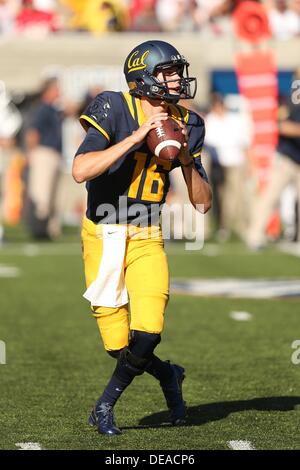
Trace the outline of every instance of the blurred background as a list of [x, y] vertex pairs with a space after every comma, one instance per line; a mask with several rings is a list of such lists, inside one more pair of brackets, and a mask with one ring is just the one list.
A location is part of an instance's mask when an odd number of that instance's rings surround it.
[[[280, 121], [288, 118], [292, 93], [297, 91], [300, 32], [300, 0], [266, 0], [261, 2], [226, 0], [0, 0], [0, 108], [2, 118], [0, 124], [1, 219], [0, 238], [3, 243], [18, 234], [30, 238], [55, 240], [66, 231], [77, 230], [85, 209], [85, 187], [74, 183], [70, 174], [73, 156], [83, 137], [83, 132], [78, 123], [79, 114], [93, 97], [103, 89], [126, 90], [122, 69], [124, 58], [135, 45], [147, 39], [159, 38], [173, 43], [191, 62], [190, 73], [198, 78], [198, 89], [195, 101], [187, 103], [205, 117], [207, 131], [203, 162], [214, 190], [213, 208], [206, 218], [205, 237], [221, 243], [236, 237], [252, 249], [258, 249], [271, 242], [282, 240], [290, 244], [292, 250], [297, 250], [298, 225], [299, 169], [300, 157], [289, 156], [298, 169], [298, 182], [295, 174], [287, 176], [282, 184], [276, 186], [276, 198], [267, 195], [278, 143]], [[180, 172], [173, 172], [169, 202], [187, 203], [187, 193], [182, 189]], [[52, 104], [58, 112], [48, 116], [44, 102]], [[36, 143], [43, 140], [45, 154], [40, 156]], [[293, 142], [300, 151], [300, 140], [293, 138]]]

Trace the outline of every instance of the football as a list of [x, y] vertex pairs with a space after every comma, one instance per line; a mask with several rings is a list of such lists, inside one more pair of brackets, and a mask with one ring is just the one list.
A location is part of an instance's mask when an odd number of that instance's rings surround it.
[[147, 136], [147, 145], [151, 152], [159, 158], [165, 160], [171, 161], [178, 157], [182, 146], [185, 140], [182, 130], [177, 121], [172, 118], [168, 118], [167, 120], [163, 121], [160, 126], [154, 129], [150, 130]]

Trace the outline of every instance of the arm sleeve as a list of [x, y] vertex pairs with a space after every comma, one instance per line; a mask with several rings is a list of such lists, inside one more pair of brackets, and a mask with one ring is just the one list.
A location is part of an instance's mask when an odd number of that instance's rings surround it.
[[205, 129], [204, 120], [200, 116], [195, 113], [191, 113], [190, 118], [190, 122], [188, 123], [190, 128], [189, 133], [189, 150], [191, 155], [196, 158], [201, 154], [204, 141], [205, 133]]
[[103, 150], [109, 146], [109, 142], [103, 135], [100, 131], [93, 127], [89, 127], [86, 135], [83, 141], [79, 147], [75, 155], [75, 157], [80, 154], [81, 154]]
[[80, 117], [79, 120], [83, 128], [88, 132], [89, 128], [93, 128], [98, 130], [103, 137], [109, 144], [115, 133], [115, 124], [111, 92], [103, 92], [96, 97], [88, 106]]
[[205, 133], [205, 129], [204, 120], [200, 116], [193, 112], [190, 117], [189, 146], [189, 152], [193, 157], [195, 166], [198, 172], [203, 179], [208, 182], [208, 179], [205, 171], [202, 165], [201, 156], [204, 141]]

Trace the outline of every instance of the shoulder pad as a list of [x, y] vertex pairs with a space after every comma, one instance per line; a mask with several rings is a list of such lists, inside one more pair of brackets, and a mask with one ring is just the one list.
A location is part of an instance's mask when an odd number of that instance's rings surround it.
[[189, 124], [199, 127], [205, 126], [204, 125], [204, 120], [199, 114], [194, 111], [190, 110], [189, 113]]
[[80, 117], [79, 120], [84, 129], [87, 131], [89, 127], [93, 127], [98, 128], [98, 126], [103, 127], [108, 127], [104, 124], [109, 124], [113, 117], [113, 105], [114, 95], [118, 93], [108, 92], [101, 93], [95, 97], [87, 107], [83, 113]]

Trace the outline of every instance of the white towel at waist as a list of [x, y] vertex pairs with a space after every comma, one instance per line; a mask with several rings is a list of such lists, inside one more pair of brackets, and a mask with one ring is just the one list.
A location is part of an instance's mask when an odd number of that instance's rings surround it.
[[116, 225], [102, 224], [103, 251], [96, 279], [91, 284], [85, 292], [83, 297], [90, 301], [92, 306], [114, 307], [119, 307], [128, 303], [128, 294], [125, 283], [124, 270], [124, 262], [126, 246], [127, 230], [126, 226]]

